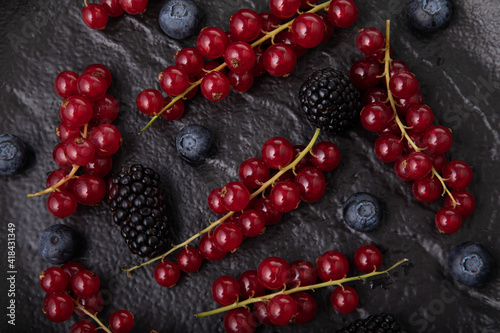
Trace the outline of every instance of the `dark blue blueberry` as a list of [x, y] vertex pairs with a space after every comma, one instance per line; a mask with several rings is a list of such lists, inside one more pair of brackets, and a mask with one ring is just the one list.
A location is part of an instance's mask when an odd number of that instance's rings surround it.
[[51, 264], [57, 265], [66, 263], [75, 257], [81, 245], [80, 236], [75, 230], [68, 226], [60, 224], [54, 224], [43, 231], [40, 235], [38, 241], [38, 248], [43, 260]]
[[22, 140], [15, 136], [10, 134], [0, 134], [0, 175], [5, 176], [13, 175], [21, 171], [25, 165], [27, 160], [28, 155], [28, 151], [26, 146]]
[[178, 135], [176, 141], [176, 148], [182, 158], [191, 163], [199, 163], [204, 161], [211, 153], [213, 144], [213, 139], [208, 129], [201, 125], [188, 125], [181, 130]]
[[408, 6], [408, 18], [411, 24], [417, 29], [426, 32], [433, 32], [445, 26], [450, 21], [452, 14], [452, 5], [450, 0], [412, 0]]
[[494, 263], [491, 255], [487, 249], [479, 242], [468, 241], [458, 245], [452, 250], [448, 258], [448, 267], [451, 277], [457, 281], [468, 286], [478, 287], [484, 284], [493, 270]]
[[371, 194], [363, 192], [358, 192], [348, 198], [343, 207], [343, 214], [344, 222], [351, 228], [358, 231], [364, 232], [372, 230], [378, 226], [382, 219], [382, 208], [379, 200]]
[[203, 16], [203, 14], [192, 0], [169, 0], [162, 8], [159, 15], [159, 23], [162, 30], [170, 37], [176, 39], [183, 39], [193, 35], [198, 32]]

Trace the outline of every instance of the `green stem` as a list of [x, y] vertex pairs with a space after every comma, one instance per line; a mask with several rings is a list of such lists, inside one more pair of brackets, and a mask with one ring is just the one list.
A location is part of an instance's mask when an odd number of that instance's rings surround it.
[[274, 297], [283, 294], [287, 295], [301, 291], [313, 290], [325, 287], [336, 285], [340, 286], [345, 283], [359, 280], [364, 281], [368, 278], [384, 274], [388, 274], [388, 272], [403, 263], [409, 261], [406, 257], [405, 259], [399, 261], [393, 265], [389, 268], [383, 271], [375, 271], [371, 273], [366, 274], [352, 277], [345, 278], [338, 280], [333, 280], [308, 286], [298, 287], [291, 289], [285, 289], [275, 293], [259, 297], [251, 298], [244, 301], [234, 303], [230, 305], [209, 311], [196, 314], [195, 313], [195, 317], [199, 318], [208, 316], [224, 312], [240, 307], [245, 307], [250, 304], [258, 302], [264, 302], [268, 301]]

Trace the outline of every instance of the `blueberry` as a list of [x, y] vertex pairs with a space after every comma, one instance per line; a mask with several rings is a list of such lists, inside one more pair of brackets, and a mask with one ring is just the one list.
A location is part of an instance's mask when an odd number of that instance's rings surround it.
[[203, 16], [203, 14], [192, 0], [169, 0], [162, 8], [159, 15], [159, 23], [162, 30], [170, 37], [176, 39], [183, 39], [193, 35], [198, 32]]
[[358, 192], [348, 198], [343, 207], [343, 214], [344, 222], [351, 228], [357, 231], [365, 232], [372, 230], [378, 226], [382, 219], [382, 208], [379, 200], [371, 194], [363, 192]]
[[25, 165], [27, 160], [28, 155], [28, 151], [26, 146], [22, 140], [15, 136], [10, 134], [0, 134], [0, 175], [5, 176], [13, 175], [21, 171]]
[[187, 161], [193, 163], [199, 163], [204, 161], [210, 154], [212, 150], [213, 142], [210, 132], [204, 126], [195, 124], [196, 125], [189, 125], [183, 128], [179, 133], [176, 140], [176, 148], [181, 157]]
[[452, 14], [452, 5], [450, 0], [412, 0], [409, 4], [407, 10], [410, 23], [417, 29], [426, 32], [434, 32], [445, 26], [450, 21]]
[[479, 242], [468, 241], [458, 245], [453, 248], [448, 258], [448, 266], [449, 272], [452, 278], [461, 283], [466, 285], [475, 287], [483, 285], [493, 270], [494, 263], [491, 255], [487, 249]]
[[40, 235], [38, 241], [38, 248], [43, 260], [51, 264], [55, 264], [57, 265], [65, 263], [69, 261], [74, 257], [75, 257], [81, 245], [80, 236], [75, 230], [68, 226], [60, 224], [54, 224], [43, 231]]

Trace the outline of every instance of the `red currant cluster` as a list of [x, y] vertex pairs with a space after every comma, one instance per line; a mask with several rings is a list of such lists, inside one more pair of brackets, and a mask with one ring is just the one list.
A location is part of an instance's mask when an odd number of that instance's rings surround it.
[[[258, 321], [265, 325], [271, 325], [284, 326], [290, 323], [301, 325], [313, 319], [317, 309], [317, 304], [315, 300], [307, 291], [333, 285], [337, 285], [329, 298], [334, 309], [341, 313], [351, 313], [358, 305], [358, 295], [352, 287], [343, 285], [346, 281], [363, 280], [369, 277], [385, 273], [404, 261], [401, 261], [384, 272], [379, 271], [382, 264], [382, 255], [376, 247], [370, 245], [366, 245], [359, 248], [354, 255], [355, 266], [365, 275], [348, 278], [349, 263], [345, 255], [337, 251], [327, 251], [316, 259], [316, 266], [307, 260], [296, 260], [289, 265], [285, 260], [279, 257], [269, 257], [262, 261], [256, 270], [249, 270], [242, 273], [238, 279], [230, 276], [222, 276], [216, 279], [212, 286], [212, 295], [215, 302], [224, 307], [212, 311], [196, 314], [198, 318], [229, 310], [224, 319], [224, 330], [229, 333], [246, 332], [254, 332]], [[252, 313], [246, 306], [253, 303]], [[322, 282], [317, 284], [318, 277]], [[275, 291], [284, 288], [280, 291]]]
[[[184, 109], [183, 99], [187, 100], [193, 98], [200, 87], [203, 95], [209, 100], [218, 101], [226, 97], [231, 89], [237, 92], [244, 92], [253, 85], [254, 78], [268, 73], [273, 76], [286, 76], [294, 69], [298, 57], [302, 56], [306, 51], [328, 40], [332, 35], [334, 26], [343, 28], [352, 25], [357, 17], [357, 8], [352, 0], [333, 0], [317, 6], [316, 1], [294, 0], [269, 0], [270, 12], [257, 13], [249, 9], [241, 9], [231, 16], [229, 23], [230, 30], [226, 32], [216, 27], [205, 27], [197, 37], [196, 47], [186, 47], [175, 54], [175, 65], [165, 68], [158, 76], [161, 89], [169, 96], [164, 99], [161, 92], [155, 89], [147, 89], [139, 93], [136, 101], [138, 109], [144, 114], [155, 116], [141, 132], [147, 128], [159, 115], [168, 120], [175, 120], [182, 116]], [[300, 9], [312, 8], [307, 13], [301, 13], [294, 19], [286, 23], [281, 21], [295, 16]], [[322, 9], [328, 10], [328, 14], [315, 13]], [[222, 64], [213, 60], [223, 58]], [[230, 70], [227, 74], [225, 66]], [[205, 58], [211, 60], [205, 63]]]
[[40, 276], [40, 286], [46, 293], [43, 303], [43, 311], [48, 319], [53, 322], [63, 322], [69, 319], [74, 313], [83, 318], [91, 317], [98, 325], [97, 329], [93, 322], [86, 320], [81, 320], [73, 324], [71, 328], [71, 333], [95, 332], [98, 328], [110, 333], [128, 333], [133, 328], [134, 318], [128, 311], [122, 310], [117, 311], [110, 315], [109, 322], [111, 331], [97, 318], [97, 314], [103, 309], [103, 297], [99, 290], [100, 286], [100, 280], [96, 273], [87, 269], [81, 264], [74, 262], [69, 262], [59, 267], [53, 266], [42, 272]]
[[[415, 198], [422, 202], [432, 202], [446, 193], [445, 207], [436, 213], [435, 222], [441, 233], [453, 233], [459, 229], [463, 218], [470, 216], [475, 208], [475, 200], [472, 194], [464, 189], [471, 183], [473, 175], [471, 167], [463, 161], [447, 161], [444, 154], [452, 147], [452, 135], [450, 130], [440, 125], [433, 125], [434, 117], [432, 110], [424, 104], [418, 81], [414, 74], [410, 72], [408, 67], [402, 60], [392, 60], [389, 39], [389, 27], [387, 31], [387, 39], [378, 28], [369, 27], [363, 30], [356, 36], [356, 46], [366, 57], [353, 63], [350, 72], [351, 81], [361, 90], [366, 90], [362, 98], [361, 122], [366, 129], [380, 135], [375, 142], [375, 154], [383, 162], [395, 162], [394, 169], [397, 176], [404, 181], [413, 181], [412, 191]], [[385, 81], [382, 88], [378, 85], [383, 77]]]
[[[56, 93], [64, 99], [59, 110], [60, 123], [56, 133], [60, 141], [53, 150], [53, 159], [60, 168], [52, 172], [47, 178], [45, 190], [27, 196], [31, 197], [50, 193], [47, 202], [47, 208], [50, 213], [58, 217], [66, 217], [72, 215], [75, 211], [78, 203], [85, 205], [95, 205], [103, 199], [106, 193], [106, 184], [102, 178], [109, 173], [112, 167], [112, 160], [111, 155], [115, 154], [121, 145], [121, 134], [117, 127], [110, 123], [117, 117], [119, 110], [118, 103], [114, 97], [106, 93], [112, 81], [111, 73], [104, 65], [94, 64], [87, 67], [80, 76], [72, 71], [64, 71], [57, 75], [54, 85]], [[80, 167], [84, 169], [85, 173], [75, 176]]]
[[117, 17], [121, 15], [125, 12], [132, 15], [140, 14], [145, 11], [149, 0], [100, 0], [100, 4], [95, 3], [87, 4], [87, 0], [85, 0], [85, 6], [82, 10], [81, 14], [83, 22], [90, 28], [95, 30], [104, 29], [109, 17]]

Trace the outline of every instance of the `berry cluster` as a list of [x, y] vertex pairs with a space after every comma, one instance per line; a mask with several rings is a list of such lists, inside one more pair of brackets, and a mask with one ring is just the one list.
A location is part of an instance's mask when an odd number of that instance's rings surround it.
[[[268, 73], [273, 76], [287, 76], [294, 68], [297, 61], [307, 50], [327, 41], [332, 35], [334, 26], [343, 28], [352, 25], [357, 17], [357, 8], [352, 0], [333, 0], [317, 6], [315, 1], [287, 0], [269, 0], [270, 11], [259, 13], [249, 9], [241, 9], [231, 16], [229, 23], [230, 30], [225, 32], [217, 27], [206, 27], [198, 34], [196, 47], [185, 47], [175, 54], [175, 65], [165, 68], [158, 76], [161, 89], [169, 96], [163, 98], [162, 93], [155, 89], [147, 89], [140, 92], [136, 100], [138, 108], [143, 114], [154, 116], [143, 131], [160, 115], [167, 120], [175, 120], [182, 116], [184, 109], [183, 100], [193, 99], [199, 88], [206, 98], [212, 101], [219, 101], [226, 97], [230, 91], [243, 92], [253, 86], [254, 78]], [[294, 19], [286, 23], [281, 21], [294, 17], [300, 9], [312, 8], [309, 12], [301, 13]], [[315, 13], [322, 9], [328, 10], [328, 14]], [[222, 63], [216, 62], [221, 57]], [[205, 63], [205, 59], [211, 60]]]
[[[349, 270], [349, 263], [345, 255], [337, 251], [327, 251], [316, 259], [316, 266], [307, 260], [296, 260], [289, 265], [285, 260], [279, 257], [269, 257], [262, 261], [256, 270], [249, 270], [242, 273], [238, 279], [230, 276], [221, 276], [214, 281], [211, 291], [214, 301], [223, 307], [212, 311], [196, 314], [198, 318], [230, 310], [224, 318], [224, 326], [225, 332], [231, 333], [255, 331], [257, 321], [265, 325], [271, 325], [284, 326], [290, 323], [301, 325], [313, 319], [317, 309], [317, 304], [314, 298], [307, 291], [333, 285], [337, 285], [330, 296], [330, 302], [334, 309], [345, 314], [354, 311], [358, 304], [358, 293], [351, 287], [342, 284], [350, 281], [363, 280], [369, 277], [385, 273], [405, 261], [401, 261], [381, 273], [379, 270], [382, 264], [382, 255], [376, 247], [370, 245], [366, 245], [359, 248], [354, 255], [354, 262], [356, 266], [364, 275], [347, 278]], [[253, 303], [252, 313], [246, 306]], [[318, 277], [322, 282], [317, 284]]]
[[[59, 117], [61, 121], [55, 133], [60, 141], [53, 150], [53, 159], [60, 168], [50, 173], [46, 181], [46, 190], [28, 195], [30, 197], [50, 193], [47, 202], [47, 208], [50, 213], [60, 218], [72, 215], [75, 211], [78, 203], [85, 205], [95, 205], [103, 199], [106, 193], [106, 184], [102, 178], [109, 173], [112, 167], [112, 155], [116, 153], [122, 142], [121, 134], [117, 127], [109, 123], [116, 119], [119, 111], [118, 103], [114, 97], [106, 93], [112, 81], [111, 73], [104, 65], [94, 64], [87, 67], [80, 76], [72, 71], [63, 71], [56, 77], [54, 85], [57, 95], [64, 99], [59, 110]], [[82, 167], [85, 172], [76, 177], [76, 172]]]
[[[356, 46], [366, 57], [353, 63], [350, 72], [351, 80], [359, 89], [366, 90], [362, 98], [361, 122], [366, 129], [380, 135], [375, 142], [375, 154], [383, 162], [395, 162], [394, 169], [397, 176], [404, 181], [413, 181], [412, 190], [414, 197], [421, 202], [432, 202], [446, 193], [445, 207], [436, 213], [435, 222], [441, 233], [453, 233], [459, 229], [463, 218], [470, 216], [475, 208], [475, 200], [472, 194], [465, 189], [472, 181], [473, 173], [471, 167], [463, 161], [456, 160], [448, 162], [444, 154], [452, 147], [452, 135], [450, 130], [440, 125], [433, 125], [434, 117], [432, 110], [424, 104], [418, 81], [414, 74], [410, 72], [408, 67], [402, 60], [392, 60], [390, 55], [389, 26], [388, 22], [386, 39], [381, 31], [373, 27], [362, 30], [356, 37]], [[384, 77], [383, 87], [377, 86]]]
[[[333, 170], [340, 162], [340, 153], [336, 145], [330, 142], [322, 142], [314, 144], [319, 134], [318, 129], [308, 146], [292, 146], [286, 138], [276, 137], [267, 140], [262, 147], [261, 158], [250, 158], [243, 162], [239, 169], [240, 181], [230, 182], [223, 187], [212, 190], [208, 196], [208, 206], [215, 213], [225, 215], [185, 241], [174, 246], [165, 253], [148, 261], [125, 270], [127, 273], [158, 260], [163, 260], [156, 266], [154, 275], [157, 282], [162, 286], [172, 287], [178, 280], [181, 272], [190, 273], [198, 271], [204, 259], [212, 261], [223, 259], [228, 252], [235, 252], [245, 237], [254, 237], [264, 232], [265, 226], [277, 223], [283, 214], [297, 208], [301, 200], [307, 202], [319, 200], [325, 192], [326, 182], [322, 172]], [[179, 249], [176, 262], [164, 261], [165, 257]], [[198, 248], [189, 246], [192, 241], [201, 236]], [[271, 190], [266, 196], [258, 197], [271, 186]]]
[[104, 29], [108, 21], [108, 17], [117, 17], [121, 15], [125, 12], [132, 15], [140, 14], [145, 11], [149, 0], [100, 0], [100, 4], [96, 3], [87, 4], [87, 0], [84, 0], [85, 6], [82, 10], [81, 14], [83, 22], [90, 28], [95, 30]]
[[103, 309], [103, 297], [99, 290], [100, 286], [100, 280], [96, 273], [87, 269], [81, 264], [74, 262], [68, 262], [60, 267], [54, 266], [47, 269], [40, 274], [40, 286], [46, 294], [43, 303], [43, 311], [48, 319], [53, 322], [63, 322], [69, 319], [74, 313], [83, 318], [91, 318], [100, 326], [96, 327], [91, 321], [85, 320], [81, 320], [74, 323], [71, 328], [71, 333], [84, 332], [94, 332], [101, 329], [109, 333], [127, 333], [131, 331], [134, 321], [133, 315], [127, 311], [121, 310], [112, 313], [109, 319], [109, 329], [97, 318], [97, 314]]

